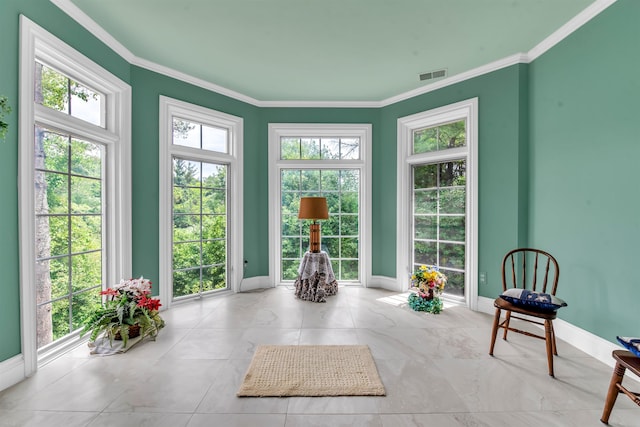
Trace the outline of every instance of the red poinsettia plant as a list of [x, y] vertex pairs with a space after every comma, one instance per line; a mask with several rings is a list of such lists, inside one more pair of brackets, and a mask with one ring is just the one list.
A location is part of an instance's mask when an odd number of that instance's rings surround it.
[[160, 329], [164, 326], [164, 322], [158, 312], [161, 304], [159, 299], [151, 297], [151, 281], [141, 277], [137, 279], [123, 280], [118, 284], [99, 293], [106, 297], [104, 302], [95, 309], [85, 322], [82, 334], [91, 331], [90, 341], [94, 341], [102, 334], [109, 339], [110, 344], [113, 345], [113, 340], [121, 339], [125, 348], [128, 340], [135, 335], [156, 337]]

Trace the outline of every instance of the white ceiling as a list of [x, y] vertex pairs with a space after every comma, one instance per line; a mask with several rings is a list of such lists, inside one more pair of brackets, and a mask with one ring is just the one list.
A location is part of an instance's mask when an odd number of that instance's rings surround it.
[[608, 0], [229, 0], [52, 0], [81, 22], [127, 58], [141, 65], [185, 75], [261, 102], [279, 101], [378, 102], [407, 92], [419, 90], [442, 79], [419, 81], [419, 74], [445, 68], [450, 79], [484, 66], [530, 51], [578, 15]]

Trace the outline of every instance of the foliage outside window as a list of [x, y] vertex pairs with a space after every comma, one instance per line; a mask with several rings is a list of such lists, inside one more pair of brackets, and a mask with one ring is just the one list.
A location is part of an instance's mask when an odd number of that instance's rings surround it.
[[359, 205], [360, 171], [356, 169], [281, 169], [281, 253], [282, 281], [295, 280], [300, 260], [309, 247], [309, 221], [301, 221], [297, 218], [300, 198], [304, 196], [326, 196], [330, 219], [321, 222], [322, 249], [329, 254], [337, 281], [359, 281]]
[[281, 138], [280, 144], [281, 150], [280, 159], [285, 160], [353, 160], [360, 159], [360, 138], [354, 137], [349, 138], [331, 137], [308, 137], [306, 138], [292, 137]]
[[466, 100], [398, 118], [398, 216], [397, 253], [398, 278], [404, 290], [410, 287], [408, 272], [416, 271], [422, 266], [432, 266], [445, 274], [448, 278], [444, 291], [445, 298], [467, 304], [472, 310], [477, 308], [477, 278], [478, 169], [477, 165], [478, 147], [478, 101], [476, 97]]
[[371, 249], [369, 244], [371, 215], [369, 190], [371, 124], [291, 123], [269, 123], [269, 219], [270, 229], [274, 230], [270, 244], [270, 265], [274, 280], [279, 284], [292, 283], [297, 277], [297, 270], [304, 253], [309, 250], [309, 231], [310, 221], [297, 219], [300, 197], [311, 196], [326, 197], [329, 214], [329, 219], [319, 221], [321, 228], [321, 250], [326, 251], [330, 258], [333, 270], [340, 285], [361, 284], [366, 286]]
[[4, 117], [11, 113], [11, 108], [8, 103], [8, 100], [6, 96], [0, 96], [0, 140], [4, 141], [6, 134], [8, 130], [8, 123], [4, 121]]
[[222, 153], [228, 153], [229, 138], [229, 134], [228, 130], [220, 127], [206, 125], [179, 118], [173, 118], [173, 144], [193, 148]]
[[444, 292], [458, 296], [464, 296], [465, 255], [466, 167], [465, 160], [417, 165], [413, 167], [414, 233], [413, 267], [417, 269], [422, 265], [436, 265], [448, 278]]
[[165, 307], [179, 299], [193, 298], [230, 289], [239, 289], [243, 273], [243, 242], [242, 233], [243, 197], [241, 192], [243, 175], [243, 122], [242, 118], [161, 95], [159, 99], [161, 132], [159, 137], [160, 193], [159, 233], [160, 247], [160, 296]]
[[104, 96], [97, 91], [92, 89], [87, 86], [73, 80], [58, 72], [52, 68], [39, 62], [36, 62], [36, 79], [35, 102], [44, 106], [80, 119], [92, 124], [99, 126], [104, 127]]
[[173, 297], [179, 297], [227, 288], [227, 165], [188, 160], [174, 156], [173, 163], [173, 242], [172, 248], [173, 260]]
[[[445, 292], [451, 295], [464, 297], [465, 239], [466, 162], [462, 160], [418, 165], [413, 167], [414, 196], [414, 268], [423, 265], [437, 265], [449, 278]], [[466, 120], [459, 120], [454, 122], [413, 130], [413, 154], [429, 153], [466, 146]]]
[[431, 152], [459, 147], [464, 147], [466, 144], [466, 120], [461, 120], [450, 123], [416, 130], [413, 133], [413, 153], [415, 154]]
[[[34, 143], [35, 163], [34, 183], [36, 224], [35, 231], [36, 252], [35, 256], [37, 336], [38, 349], [79, 329], [89, 314], [91, 308], [100, 302], [99, 292], [103, 285], [104, 227], [104, 175], [105, 147], [100, 144], [59, 132], [36, 126]], [[101, 124], [104, 114], [99, 94], [75, 82], [40, 62], [36, 62], [35, 102], [94, 124]]]

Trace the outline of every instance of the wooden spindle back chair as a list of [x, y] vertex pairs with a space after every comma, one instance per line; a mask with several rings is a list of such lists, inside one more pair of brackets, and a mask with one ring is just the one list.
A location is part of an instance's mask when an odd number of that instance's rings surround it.
[[[493, 355], [498, 329], [504, 329], [503, 339], [507, 340], [507, 333], [510, 331], [545, 340], [546, 345], [549, 375], [554, 377], [553, 362], [553, 355], [557, 355], [557, 351], [553, 321], [556, 317], [557, 311], [530, 306], [517, 305], [499, 297], [494, 302], [495, 311], [489, 355]], [[558, 286], [559, 268], [557, 261], [551, 254], [542, 250], [530, 248], [518, 248], [508, 252], [503, 259], [502, 266], [502, 277], [503, 291], [512, 288], [526, 289], [540, 293], [555, 295]], [[544, 335], [541, 335], [512, 327], [511, 322], [512, 318], [544, 326]], [[506, 314], [504, 320], [500, 322], [501, 313], [504, 309]], [[522, 317], [518, 315], [525, 315], [528, 317]]]

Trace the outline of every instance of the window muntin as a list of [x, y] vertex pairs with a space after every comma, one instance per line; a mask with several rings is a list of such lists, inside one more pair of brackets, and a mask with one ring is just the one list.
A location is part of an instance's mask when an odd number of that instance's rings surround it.
[[[46, 240], [56, 255], [79, 258], [95, 247], [73, 237], [71, 252], [64, 252], [64, 245], [60, 238], [52, 238], [53, 231], [61, 233], [71, 224], [73, 234], [78, 232], [83, 222], [99, 222], [103, 243], [99, 262], [91, 261], [102, 269], [102, 287], [131, 276], [130, 151], [131, 87], [24, 16], [20, 16], [20, 76], [20, 93], [19, 172], [20, 232], [21, 236], [20, 263], [22, 353], [25, 365], [25, 376], [33, 374], [40, 363], [46, 363], [77, 343], [79, 332], [75, 307], [71, 307], [74, 315], [70, 322], [73, 332], [46, 345], [38, 341], [38, 336], [53, 337], [52, 322], [40, 323], [46, 317], [38, 313], [38, 303], [50, 299], [37, 295], [43, 288], [49, 292], [50, 273], [43, 274], [52, 262], [59, 272], [71, 265], [72, 281], [81, 277], [77, 274], [82, 263], [74, 265], [68, 262], [46, 260], [40, 248]], [[89, 181], [83, 178], [100, 178], [102, 198], [100, 205], [101, 221], [74, 207], [75, 197], [63, 196], [72, 202], [71, 221], [55, 214], [44, 219], [42, 207], [35, 206], [48, 196], [44, 186], [36, 187], [36, 167], [44, 169], [45, 158], [42, 150], [38, 152], [35, 144], [38, 128], [60, 136], [71, 140], [72, 145], [77, 141], [88, 143], [87, 151], [101, 151], [100, 173], [95, 173], [96, 161], [78, 163], [69, 158], [72, 172], [65, 183], [73, 189]], [[98, 95], [99, 100], [100, 122], [95, 118], [88, 121], [78, 112], [85, 102], [82, 98], [73, 97], [69, 89], [70, 81], [59, 93], [62, 101], [53, 99], [53, 105], [63, 105], [62, 112], [42, 104], [42, 64]], [[51, 233], [38, 232], [39, 223], [60, 220]], [[76, 291], [92, 286], [91, 280], [74, 281], [70, 286]], [[45, 175], [66, 170], [60, 167], [57, 171], [50, 161], [46, 171], [37, 171], [41, 179], [46, 179]], [[54, 305], [62, 305], [57, 300], [47, 307], [42, 306], [50, 315]], [[75, 293], [65, 301], [79, 303]], [[56, 297], [62, 295], [61, 289], [53, 289]], [[80, 213], [84, 217], [81, 222], [73, 215]], [[98, 212], [96, 203], [86, 203], [95, 209], [94, 213]], [[88, 225], [97, 234], [97, 224]], [[93, 96], [89, 96], [87, 104], [92, 103]], [[78, 151], [72, 147], [72, 156]], [[87, 301], [87, 306], [95, 305]]]
[[173, 117], [173, 135], [172, 144], [177, 145], [210, 151], [221, 153], [229, 153], [229, 133], [228, 129], [216, 126], [208, 125], [192, 121], [177, 117]]
[[449, 123], [441, 124], [435, 126], [431, 126], [419, 129], [413, 130], [413, 136], [412, 153], [415, 154], [431, 152], [459, 147], [464, 147], [466, 144], [466, 120], [460, 120]]
[[280, 177], [281, 185], [281, 203], [280, 212], [281, 220], [280, 235], [281, 247], [281, 281], [295, 281], [300, 260], [309, 247], [309, 221], [302, 221], [297, 218], [300, 198], [306, 196], [326, 196], [329, 213], [329, 219], [321, 222], [321, 248], [329, 254], [337, 281], [359, 281], [359, 267], [360, 239], [359, 228], [360, 206], [360, 169], [314, 169], [281, 169]]
[[464, 297], [465, 270], [466, 202], [466, 160], [461, 160], [434, 163], [420, 164], [412, 166], [413, 192], [413, 260], [412, 264], [414, 270], [421, 265], [435, 265], [449, 278], [444, 292], [457, 297]]
[[227, 185], [228, 165], [190, 160], [173, 156], [173, 181], [172, 260], [173, 298], [184, 297], [227, 288], [227, 251], [228, 247], [227, 236]]
[[37, 60], [35, 66], [35, 98], [33, 102], [101, 127], [105, 127], [104, 95], [97, 91], [72, 79]]
[[103, 209], [104, 189], [103, 173], [106, 151], [104, 146], [35, 126], [35, 153], [34, 174], [36, 258], [35, 262], [36, 288], [37, 343], [40, 348], [79, 329], [94, 305], [100, 302], [99, 290], [104, 282], [103, 255], [104, 251], [104, 220]]
[[159, 96], [161, 134], [159, 140], [160, 187], [159, 191], [160, 207], [160, 295], [165, 307], [169, 307], [173, 301], [230, 289], [240, 289], [243, 267], [242, 207], [243, 169], [242, 153], [243, 137], [243, 119], [201, 106], [171, 98]]
[[[340, 175], [335, 171], [352, 171], [357, 174], [357, 214], [349, 216], [345, 211], [339, 219], [338, 230], [342, 236], [336, 232], [331, 211], [328, 220], [320, 221], [323, 250], [329, 244], [335, 253], [330, 253], [334, 273], [343, 277], [341, 284], [361, 284], [366, 286], [370, 279], [369, 262], [371, 258], [371, 248], [369, 242], [371, 230], [370, 147], [372, 129], [370, 124], [269, 123], [269, 202], [270, 246], [269, 257], [271, 273], [270, 277], [276, 284], [291, 284], [290, 280], [283, 279], [286, 268], [298, 267], [301, 257], [295, 259], [294, 251], [304, 254], [308, 247], [308, 221], [297, 221], [298, 201], [288, 200], [294, 203], [288, 212], [289, 217], [286, 221], [283, 216], [283, 194], [282, 177], [283, 171], [298, 171], [299, 195], [321, 194], [327, 192], [328, 203], [332, 203], [329, 188], [336, 192], [340, 187]], [[350, 245], [347, 241], [340, 242], [340, 238], [350, 238], [357, 234], [357, 256], [355, 250], [349, 252]], [[317, 149], [312, 156], [307, 151], [303, 152], [303, 141]], [[282, 236], [296, 238], [301, 242], [287, 243], [285, 247], [282, 242]], [[346, 251], [340, 252], [342, 242]], [[283, 265], [283, 257], [289, 263]], [[322, 187], [316, 186], [319, 179]], [[344, 257], [336, 261], [334, 257]], [[322, 173], [321, 179], [316, 175]], [[356, 267], [358, 274], [355, 280]]]
[[360, 159], [360, 138], [356, 137], [282, 137], [280, 141], [280, 160], [356, 160]]

